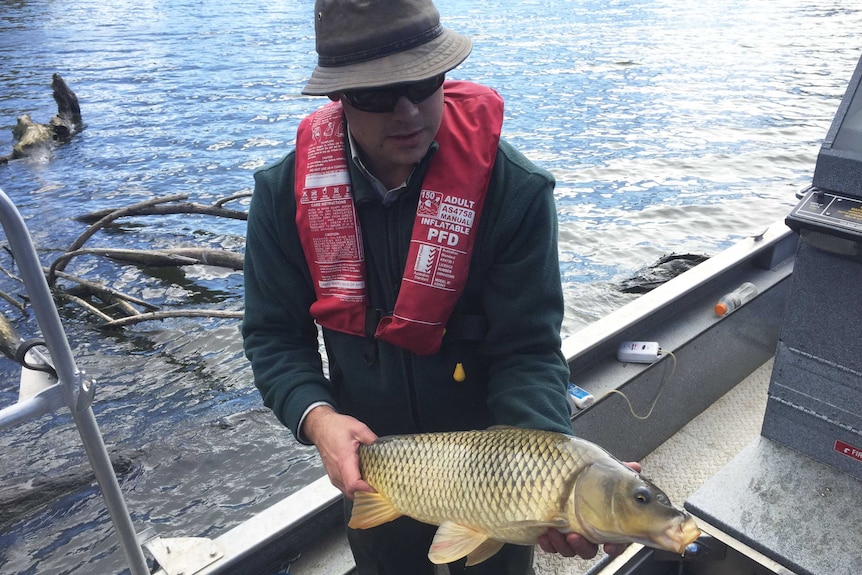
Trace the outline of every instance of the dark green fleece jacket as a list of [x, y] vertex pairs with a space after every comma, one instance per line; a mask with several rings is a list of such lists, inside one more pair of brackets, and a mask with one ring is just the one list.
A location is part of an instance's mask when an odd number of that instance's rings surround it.
[[[366, 423], [377, 435], [486, 428], [497, 424], [571, 432], [565, 388], [569, 370], [560, 350], [560, 329], [564, 311], [557, 250], [557, 227], [552, 175], [534, 165], [504, 141], [500, 143], [472, 256], [468, 280], [437, 355], [419, 356], [385, 342], [323, 329], [330, 377], [325, 377], [318, 342], [318, 329], [308, 311], [316, 296], [295, 223], [294, 151], [278, 162], [255, 173], [255, 188], [249, 214], [245, 260], [245, 314], [243, 325], [244, 346], [265, 404], [297, 437], [302, 416], [312, 403], [323, 402]], [[370, 307], [386, 311], [393, 310], [407, 254], [422, 179], [436, 143], [396, 201], [386, 206], [359, 169], [350, 162], [355, 204], [364, 238]], [[453, 376], [457, 364], [462, 363], [466, 378], [459, 382]]]

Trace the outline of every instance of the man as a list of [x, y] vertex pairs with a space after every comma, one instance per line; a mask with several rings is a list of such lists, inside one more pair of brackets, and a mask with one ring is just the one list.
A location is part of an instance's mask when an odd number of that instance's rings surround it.
[[[351, 500], [357, 490], [374, 490], [360, 478], [357, 447], [387, 434], [477, 429], [499, 424], [571, 432], [565, 388], [569, 370], [559, 348], [563, 311], [552, 178], [499, 138], [503, 115], [502, 102], [493, 90], [465, 82], [444, 82], [445, 74], [463, 61], [472, 49], [470, 39], [442, 27], [432, 0], [316, 0], [315, 24], [318, 65], [302, 93], [329, 97], [332, 102], [304, 120], [297, 133], [297, 149], [277, 163], [258, 172], [249, 215], [245, 271], [246, 308], [242, 334], [257, 386], [266, 404], [300, 441], [315, 444], [331, 481]], [[359, 573], [432, 573], [426, 554], [435, 528], [404, 518], [369, 530], [348, 532]], [[488, 561], [467, 569], [468, 573], [530, 573], [532, 549], [508, 545]], [[540, 541], [544, 550], [592, 557], [598, 548], [577, 535], [552, 531]], [[322, 326], [330, 377], [324, 376], [315, 321]], [[464, 573], [463, 561], [450, 566], [450, 572]]]

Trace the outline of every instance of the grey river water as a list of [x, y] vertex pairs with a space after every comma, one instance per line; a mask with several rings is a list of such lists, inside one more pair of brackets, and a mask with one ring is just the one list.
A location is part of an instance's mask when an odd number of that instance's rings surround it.
[[[857, 0], [530, 0], [522, 1], [438, 0], [444, 24], [474, 38], [474, 53], [450, 77], [476, 80], [495, 87], [508, 102], [503, 136], [556, 175], [561, 258], [567, 303], [566, 336], [635, 298], [615, 287], [637, 269], [670, 252], [712, 254], [781, 220], [796, 201], [794, 193], [809, 184], [818, 149], [862, 49], [862, 9]], [[0, 187], [19, 205], [45, 263], [66, 249], [84, 229], [74, 215], [181, 192], [204, 204], [252, 188], [252, 171], [289, 151], [299, 119], [323, 101], [298, 95], [314, 63], [312, 0], [230, 2], [223, 0], [77, 0], [0, 0], [0, 155], [9, 153], [16, 116], [25, 113], [45, 123], [56, 111], [50, 92], [51, 74], [60, 72], [80, 99], [86, 130], [45, 158], [14, 161], [0, 168]], [[168, 536], [216, 535], [322, 473], [313, 450], [297, 445], [260, 406], [241, 347], [237, 320], [179, 319], [136, 325], [114, 335], [93, 331], [93, 320], [76, 308], [60, 310], [79, 366], [98, 381], [94, 410], [110, 447], [134, 461], [120, 479], [135, 521]], [[14, 515], [0, 508], [0, 574], [121, 573], [124, 564], [96, 487], [82, 475], [84, 457], [68, 415], [61, 412], [0, 433], [0, 498], [14, 489], [27, 493], [28, 511]], [[78, 258], [67, 268], [163, 306], [242, 310], [242, 274], [204, 267], [153, 273], [95, 258]], [[244, 223], [208, 217], [136, 218], [95, 236], [87, 246], [138, 247], [208, 246], [242, 252]], [[15, 402], [17, 369], [3, 360], [0, 371], [0, 406]], [[0, 307], [26, 337], [36, 335], [32, 317]], [[40, 498], [42, 484], [55, 488], [49, 499]], [[0, 251], [0, 266], [12, 267]]]

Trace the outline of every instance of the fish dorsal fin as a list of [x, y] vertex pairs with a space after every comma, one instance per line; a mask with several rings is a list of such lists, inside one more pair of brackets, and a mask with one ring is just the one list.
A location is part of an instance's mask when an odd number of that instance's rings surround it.
[[347, 526], [354, 529], [368, 529], [396, 519], [402, 515], [387, 498], [379, 493], [374, 493], [359, 491], [355, 494], [351, 518]]
[[[433, 563], [438, 564], [450, 563], [470, 554], [485, 544], [488, 538], [486, 534], [472, 528], [461, 525], [451, 521], [446, 521], [440, 526], [435, 535], [428, 553], [429, 560]], [[481, 561], [494, 554], [491, 553], [481, 559]], [[483, 550], [483, 554], [488, 550]]]

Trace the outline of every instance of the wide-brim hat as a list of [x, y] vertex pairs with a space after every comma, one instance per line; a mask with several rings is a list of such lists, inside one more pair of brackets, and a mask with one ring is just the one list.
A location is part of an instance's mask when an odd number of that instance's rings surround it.
[[466, 59], [472, 48], [472, 40], [441, 26], [439, 13], [431, 0], [317, 0], [315, 6], [315, 28], [318, 63], [302, 93], [308, 95], [325, 95], [343, 91], [413, 82], [433, 77], [453, 69]]

